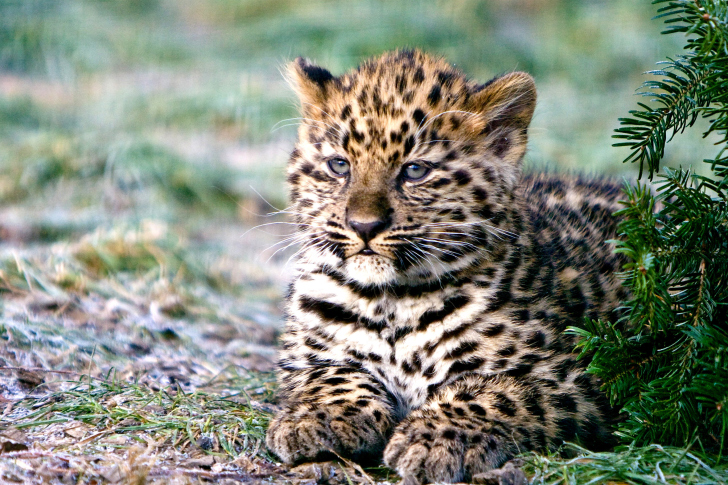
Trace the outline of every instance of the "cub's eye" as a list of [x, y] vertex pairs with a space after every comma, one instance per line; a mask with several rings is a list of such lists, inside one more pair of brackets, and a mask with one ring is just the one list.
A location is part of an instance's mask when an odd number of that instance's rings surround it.
[[402, 172], [405, 179], [412, 181], [417, 181], [423, 179], [427, 175], [428, 175], [431, 169], [422, 163], [412, 162], [405, 165]]
[[334, 158], [327, 162], [329, 169], [337, 176], [346, 176], [350, 171], [350, 163], [340, 158]]

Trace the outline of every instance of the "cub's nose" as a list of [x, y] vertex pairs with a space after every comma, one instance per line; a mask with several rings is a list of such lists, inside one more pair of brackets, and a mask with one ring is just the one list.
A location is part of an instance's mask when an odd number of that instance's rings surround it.
[[389, 218], [385, 219], [380, 219], [372, 221], [364, 222], [353, 220], [349, 220], [348, 224], [358, 235], [364, 242], [366, 244], [378, 234], [382, 232], [389, 224]]

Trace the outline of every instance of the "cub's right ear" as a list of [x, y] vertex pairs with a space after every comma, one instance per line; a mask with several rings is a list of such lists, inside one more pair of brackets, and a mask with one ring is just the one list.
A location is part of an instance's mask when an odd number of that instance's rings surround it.
[[299, 57], [288, 65], [288, 76], [302, 103], [308, 103], [316, 105], [325, 101], [334, 85], [336, 78], [327, 70], [311, 63], [306, 59]]

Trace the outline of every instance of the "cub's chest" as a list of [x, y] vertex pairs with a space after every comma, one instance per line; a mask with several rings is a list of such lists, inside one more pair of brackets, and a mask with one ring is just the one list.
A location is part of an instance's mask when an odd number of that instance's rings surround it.
[[419, 407], [433, 390], [452, 376], [453, 371], [483, 365], [487, 359], [482, 355], [496, 352], [498, 337], [491, 342], [483, 336], [483, 315], [489, 296], [470, 287], [449, 288], [422, 295], [383, 295], [376, 298], [365, 298], [342, 286], [334, 285], [322, 278], [298, 283], [294, 299], [299, 311], [298, 319], [308, 338], [322, 343], [317, 350], [317, 356], [345, 364], [353, 362], [361, 366], [381, 381], [398, 402], [403, 411]]

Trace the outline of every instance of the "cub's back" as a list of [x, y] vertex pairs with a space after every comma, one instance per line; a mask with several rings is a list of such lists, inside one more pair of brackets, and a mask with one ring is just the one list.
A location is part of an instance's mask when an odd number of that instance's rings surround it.
[[624, 206], [618, 204], [624, 197], [621, 183], [608, 179], [592, 179], [584, 177], [547, 174], [525, 175], [522, 182], [520, 197], [524, 204], [524, 210], [529, 228], [543, 258], [550, 261], [563, 283], [570, 289], [571, 295], [565, 295], [565, 300], [579, 300], [579, 293], [589, 297], [591, 310], [587, 315], [593, 318], [602, 317], [627, 297], [626, 293], [615, 273], [622, 266], [623, 258], [614, 252], [614, 245], [605, 241], [616, 239], [619, 219], [613, 214]]

